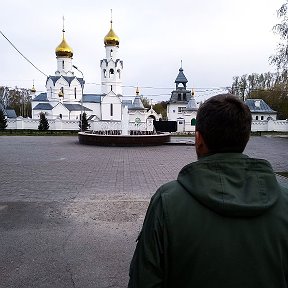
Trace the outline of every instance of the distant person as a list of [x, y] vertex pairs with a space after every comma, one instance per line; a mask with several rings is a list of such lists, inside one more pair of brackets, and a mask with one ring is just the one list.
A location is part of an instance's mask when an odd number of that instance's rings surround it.
[[151, 199], [130, 267], [129, 288], [147, 287], [200, 288], [280, 288], [288, 287], [288, 189], [279, 186], [270, 164], [266, 160], [250, 158], [242, 153], [249, 139], [251, 128], [251, 114], [247, 106], [233, 95], [224, 94], [212, 97], [200, 106], [196, 120], [195, 144], [198, 160], [184, 167], [180, 172], [177, 179], [160, 187]]

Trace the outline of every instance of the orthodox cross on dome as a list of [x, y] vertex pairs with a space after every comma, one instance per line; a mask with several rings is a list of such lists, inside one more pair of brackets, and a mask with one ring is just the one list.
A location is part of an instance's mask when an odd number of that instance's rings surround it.
[[65, 19], [63, 14], [62, 19], [62, 31], [63, 41], [65, 37]]
[[110, 9], [111, 17], [110, 24], [111, 22], [111, 29], [112, 27], [112, 21], [113, 23], [112, 16], [112, 9]]
[[33, 93], [37, 92], [36, 91], [34, 84], [34, 79], [33, 81], [33, 85], [31, 91]]
[[65, 19], [63, 14], [62, 19], [63, 23], [63, 27], [62, 32], [63, 32], [63, 36], [64, 38], [65, 28]]

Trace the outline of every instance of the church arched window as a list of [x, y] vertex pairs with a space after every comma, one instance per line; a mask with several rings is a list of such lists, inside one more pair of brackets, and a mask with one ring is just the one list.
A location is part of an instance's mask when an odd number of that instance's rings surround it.
[[76, 91], [76, 87], [74, 87], [74, 94], [75, 100], [77, 95]]
[[119, 79], [121, 78], [121, 72], [119, 68], [117, 71]]
[[110, 116], [113, 116], [113, 104], [111, 102], [110, 107]]
[[179, 93], [178, 96], [178, 101], [181, 101], [181, 93]]
[[112, 77], [110, 76], [114, 74], [114, 70], [111, 68], [109, 71], [109, 77]]
[[52, 99], [53, 94], [52, 87], [50, 87], [50, 93]]
[[111, 48], [110, 52], [110, 56], [112, 59], [113, 55], [113, 50]]
[[194, 118], [192, 119], [191, 120], [191, 126], [195, 126], [196, 124], [196, 119]]
[[62, 68], [64, 71], [64, 60], [62, 60]]
[[105, 70], [104, 68], [103, 73], [105, 79], [107, 75], [106, 74], [106, 69]]

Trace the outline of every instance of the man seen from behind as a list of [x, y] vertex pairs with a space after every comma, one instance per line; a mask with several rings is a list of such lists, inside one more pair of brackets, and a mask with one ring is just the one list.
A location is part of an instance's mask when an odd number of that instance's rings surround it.
[[269, 162], [262, 159], [255, 159], [242, 154], [249, 139], [251, 128], [251, 114], [248, 108], [241, 100], [230, 94], [223, 94], [212, 97], [202, 104], [198, 111], [196, 121], [195, 144], [198, 161], [189, 164], [180, 171], [177, 179], [160, 187], [151, 199], [130, 267], [129, 288], [167, 287], [180, 288], [192, 287], [201, 288], [283, 288], [288, 286], [288, 190], [279, 185]]

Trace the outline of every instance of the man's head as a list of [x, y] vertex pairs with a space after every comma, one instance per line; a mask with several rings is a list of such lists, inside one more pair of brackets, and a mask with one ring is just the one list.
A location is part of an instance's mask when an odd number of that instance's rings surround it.
[[221, 94], [210, 98], [201, 105], [197, 112], [196, 125], [196, 150], [198, 157], [200, 157], [210, 153], [243, 152], [249, 139], [251, 128], [251, 123], [252, 119], [250, 110], [244, 103], [232, 94]]

